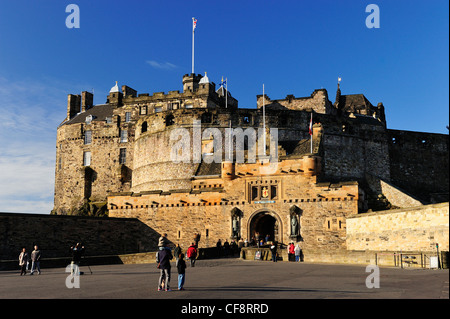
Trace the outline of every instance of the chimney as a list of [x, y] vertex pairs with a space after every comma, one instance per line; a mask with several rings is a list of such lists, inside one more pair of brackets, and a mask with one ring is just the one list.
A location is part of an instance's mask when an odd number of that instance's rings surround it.
[[80, 112], [81, 96], [79, 95], [68, 94], [67, 113], [67, 120], [69, 120], [73, 118], [76, 114]]
[[83, 91], [81, 97], [81, 112], [85, 112], [85, 111], [93, 106], [93, 94], [89, 92], [85, 91]]

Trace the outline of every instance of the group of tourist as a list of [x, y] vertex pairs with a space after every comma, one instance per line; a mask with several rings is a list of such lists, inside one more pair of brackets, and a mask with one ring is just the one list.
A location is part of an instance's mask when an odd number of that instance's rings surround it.
[[20, 275], [26, 275], [28, 268], [29, 270], [30, 260], [31, 262], [31, 271], [30, 275], [33, 275], [36, 270], [39, 275], [41, 274], [40, 266], [41, 254], [41, 252], [36, 244], [34, 247], [34, 249], [31, 253], [31, 255], [29, 255], [25, 247], [23, 247], [21, 252], [19, 255], [19, 261], [20, 271], [21, 269]]
[[[299, 244], [298, 243], [294, 246], [294, 242], [290, 242], [286, 247], [288, 255], [288, 261], [291, 261], [300, 262], [301, 260], [302, 251]], [[271, 254], [272, 256], [272, 261], [277, 263], [278, 255], [277, 251], [278, 247], [277, 243], [272, 243], [270, 247]]]
[[[39, 245], [35, 245], [33, 250], [30, 255], [24, 246], [19, 255], [19, 259], [20, 275], [26, 275], [28, 269], [29, 271], [31, 262], [31, 270], [30, 275], [33, 275], [35, 271], [40, 275], [41, 273], [40, 264], [42, 253], [38, 246]], [[80, 243], [78, 243], [70, 247], [71, 261], [71, 271], [72, 275], [75, 271], [79, 274], [79, 266], [80, 262], [86, 248]]]
[[[167, 238], [167, 234], [163, 234], [159, 239], [158, 246], [158, 251], [156, 255], [157, 268], [160, 270], [160, 275], [158, 283], [158, 291], [171, 291], [170, 287], [171, 271], [171, 266], [170, 262], [173, 258], [171, 247], [168, 246], [169, 242]], [[178, 273], [178, 290], [184, 290], [185, 277], [186, 263], [184, 259], [184, 254], [182, 253], [182, 249], [178, 243], [174, 249], [174, 253], [176, 261], [176, 265]], [[191, 267], [195, 267], [195, 263], [198, 253], [197, 249], [200, 238], [199, 234], [196, 234], [192, 243], [186, 251], [186, 255], [190, 262]]]
[[292, 261], [299, 262], [301, 261], [301, 249], [298, 243], [297, 243], [294, 248], [294, 243], [292, 242], [287, 246], [288, 256], [288, 261]]

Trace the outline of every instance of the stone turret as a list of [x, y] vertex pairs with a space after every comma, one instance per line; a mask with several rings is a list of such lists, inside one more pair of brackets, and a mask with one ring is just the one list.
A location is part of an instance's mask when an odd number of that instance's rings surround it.
[[183, 77], [183, 92], [193, 92], [197, 91], [199, 87], [199, 83], [202, 78], [203, 77], [199, 74], [185, 74]]

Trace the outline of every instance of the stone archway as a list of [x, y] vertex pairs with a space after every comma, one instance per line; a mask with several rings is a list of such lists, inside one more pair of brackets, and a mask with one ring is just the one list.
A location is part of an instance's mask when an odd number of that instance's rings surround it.
[[283, 242], [282, 233], [283, 235], [281, 221], [278, 215], [272, 211], [265, 209], [261, 210], [257, 211], [249, 218], [248, 231], [249, 239], [255, 236], [255, 233], [259, 233], [262, 238], [269, 234], [270, 240], [272, 241]]

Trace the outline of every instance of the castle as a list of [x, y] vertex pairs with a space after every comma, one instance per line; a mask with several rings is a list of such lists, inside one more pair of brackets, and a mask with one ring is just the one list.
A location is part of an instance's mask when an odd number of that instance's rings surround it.
[[[305, 250], [347, 249], [347, 222], [350, 217], [370, 211], [409, 207], [448, 201], [449, 184], [448, 135], [387, 129], [385, 109], [382, 103], [374, 105], [362, 94], [343, 95], [338, 84], [334, 103], [330, 101], [327, 90], [318, 88], [308, 97], [287, 96], [283, 99], [272, 100], [268, 95], [257, 95], [257, 108], [240, 108], [237, 101], [222, 85], [218, 87], [206, 75], [186, 74], [182, 80], [183, 90], [141, 95], [127, 85], [112, 87], [104, 105], [93, 105], [93, 93], [68, 94], [67, 116], [57, 129], [54, 214], [66, 215], [87, 214], [114, 217], [135, 217], [159, 233], [167, 233], [170, 239], [187, 247], [196, 233], [201, 235], [200, 246], [211, 247], [220, 239], [236, 240], [240, 238], [251, 238], [259, 234], [280, 242], [301, 242]], [[262, 135], [264, 155], [253, 161], [249, 159], [249, 136], [243, 140], [244, 162], [225, 160], [220, 162], [208, 160], [217, 138], [214, 134], [203, 134], [189, 146], [198, 143], [202, 159], [174, 162], [171, 156], [174, 146], [173, 131], [182, 128], [194, 137], [195, 129], [194, 121], [200, 121], [202, 129], [216, 129], [225, 137], [227, 128], [264, 128], [267, 134]], [[277, 139], [275, 144], [268, 133], [270, 128], [277, 128]], [[239, 152], [237, 138], [232, 143], [234, 157]], [[274, 151], [277, 155], [276, 162], [272, 162]], [[311, 116], [314, 123], [310, 132]]]

